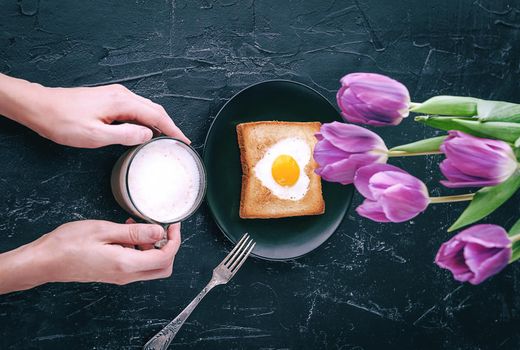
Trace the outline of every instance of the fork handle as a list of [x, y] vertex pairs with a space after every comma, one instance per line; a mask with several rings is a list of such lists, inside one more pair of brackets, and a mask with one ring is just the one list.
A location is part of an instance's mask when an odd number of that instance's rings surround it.
[[212, 279], [194, 299], [190, 303], [177, 317], [168, 324], [144, 345], [143, 350], [163, 350], [167, 349], [171, 342], [178, 332], [186, 320], [190, 315], [199, 303], [211, 289], [218, 284]]

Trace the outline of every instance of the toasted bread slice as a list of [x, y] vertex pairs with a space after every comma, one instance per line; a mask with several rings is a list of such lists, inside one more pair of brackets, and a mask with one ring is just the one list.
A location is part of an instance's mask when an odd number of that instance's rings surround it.
[[241, 157], [242, 171], [243, 170], [240, 208], [240, 218], [258, 218], [262, 219], [324, 214], [325, 206], [322, 194], [321, 179], [314, 171], [318, 165], [312, 157], [303, 170], [310, 180], [308, 191], [302, 199], [298, 200], [282, 199], [273, 194], [269, 189], [265, 187], [255, 175], [254, 168], [257, 163], [264, 155], [267, 149], [277, 142], [287, 138], [301, 138], [311, 147], [311, 155], [317, 141], [314, 135], [320, 130], [321, 122], [286, 122], [266, 121], [262, 122], [243, 123], [236, 126]]

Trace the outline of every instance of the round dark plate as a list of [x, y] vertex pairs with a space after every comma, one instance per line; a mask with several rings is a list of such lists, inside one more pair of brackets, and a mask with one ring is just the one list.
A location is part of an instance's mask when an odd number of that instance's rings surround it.
[[278, 219], [240, 219], [239, 211], [242, 172], [236, 130], [236, 125], [243, 122], [262, 121], [319, 121], [324, 123], [342, 119], [335, 108], [321, 94], [304, 84], [282, 80], [275, 80], [255, 84], [241, 91], [225, 104], [219, 112], [209, 130], [205, 144], [203, 157], [207, 172], [207, 191], [206, 200], [217, 224], [228, 239], [235, 243], [247, 231], [257, 243], [252, 255], [269, 260], [284, 260], [297, 258], [317, 248], [331, 236], [340, 224], [350, 204], [353, 191], [352, 187], [322, 181], [322, 189], [326, 207], [324, 215], [295, 217]]

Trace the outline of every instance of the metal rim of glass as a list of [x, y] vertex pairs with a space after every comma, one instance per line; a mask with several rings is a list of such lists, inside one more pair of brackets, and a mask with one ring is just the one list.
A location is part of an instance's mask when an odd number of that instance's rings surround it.
[[[165, 136], [153, 138], [152, 139], [140, 145], [133, 151], [126, 168], [125, 181], [126, 192], [133, 207], [146, 221], [159, 224], [166, 225], [173, 224], [184, 220], [193, 215], [202, 204], [206, 191], [207, 184], [205, 167], [199, 154], [189, 145], [183, 141], [173, 137]], [[193, 157], [199, 171], [199, 190], [195, 201], [193, 205], [185, 215], [174, 219], [174, 221], [162, 222], [157, 221], [151, 218], [142, 212], [133, 200], [129, 187], [128, 178], [131, 166], [134, 159], [141, 149], [153, 142], [165, 139], [175, 141], [184, 147]]]

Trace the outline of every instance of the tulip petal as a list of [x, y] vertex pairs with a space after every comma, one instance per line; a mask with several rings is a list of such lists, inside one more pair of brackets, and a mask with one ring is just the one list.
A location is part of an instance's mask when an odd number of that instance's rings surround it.
[[470, 283], [475, 285], [479, 284], [488, 278], [496, 274], [508, 265], [509, 260], [511, 256], [511, 249], [495, 248], [486, 248], [478, 244], [468, 243], [464, 249], [464, 255], [465, 261], [471, 271], [473, 272], [474, 276], [469, 281]]
[[349, 184], [354, 181], [354, 177], [358, 169], [372, 163], [379, 161], [378, 156], [367, 154], [353, 154], [348, 158], [333, 163], [329, 163], [322, 167], [318, 168], [314, 171], [326, 181], [337, 182], [343, 184]]
[[426, 209], [429, 202], [429, 198], [424, 196], [424, 192], [415, 188], [411, 188], [401, 184], [396, 184], [386, 189], [381, 195], [379, 201], [387, 218], [391, 221], [397, 223], [407, 221], [413, 218]]
[[[342, 83], [342, 85], [336, 94], [336, 98], [339, 109], [343, 111], [346, 107], [343, 101], [344, 92], [348, 89], [348, 86]], [[340, 81], [341, 83], [341, 80]]]
[[413, 189], [421, 193], [423, 197], [428, 197], [427, 189], [423, 182], [415, 177], [403, 171], [390, 171], [382, 171], [375, 174], [369, 179], [369, 189], [372, 195], [376, 199], [383, 194], [386, 189], [397, 184], [402, 185], [410, 189]]
[[441, 163], [441, 170], [447, 180], [442, 183], [449, 187], [494, 186], [506, 180], [515, 172], [518, 167], [518, 163], [511, 147], [504, 141], [480, 138], [457, 131], [452, 130], [439, 149], [446, 155], [446, 160]]
[[490, 178], [496, 178], [501, 176], [503, 165], [509, 163], [516, 163], [512, 156], [497, 151], [483, 143], [478, 145], [469, 143], [463, 144], [460, 142], [452, 142], [448, 141], [444, 147], [446, 156], [453, 161], [455, 167], [464, 173], [472, 176]]
[[366, 198], [373, 200], [375, 200], [369, 187], [369, 182], [371, 177], [375, 174], [382, 171], [390, 171], [397, 172], [406, 173], [405, 171], [395, 166], [387, 164], [371, 164], [359, 168], [354, 177], [354, 184], [358, 192], [359, 192]]
[[[395, 111], [381, 110], [380, 108], [380, 113], [374, 113], [374, 106], [359, 99], [351, 90], [347, 90], [341, 98], [343, 105], [342, 114], [348, 121], [377, 126], [393, 125], [397, 125], [402, 119], [399, 114]], [[395, 121], [393, 120], [397, 117], [399, 120]]]
[[343, 116], [347, 120], [351, 122], [361, 123], [378, 126], [391, 125], [398, 125], [404, 117], [408, 116], [409, 112], [410, 99], [409, 92], [403, 84], [388, 77], [379, 74], [367, 73], [354, 73], [344, 76], [340, 81], [342, 85], [337, 94], [336, 97]]
[[340, 80], [341, 84], [354, 90], [356, 95], [359, 95], [366, 91], [374, 92], [378, 92], [380, 96], [374, 95], [375, 98], [381, 98], [389, 96], [391, 97], [395, 96], [400, 97], [396, 99], [398, 100], [410, 101], [408, 90], [402, 83], [383, 75], [371, 73], [353, 73], [345, 76]]
[[386, 162], [387, 158], [387, 149], [382, 139], [376, 134], [368, 130], [358, 126], [338, 122], [334, 122], [322, 125], [320, 132], [315, 135], [318, 141], [315, 146], [313, 153], [314, 160], [318, 163], [319, 167], [314, 171], [326, 181], [338, 182], [344, 184], [352, 183], [357, 169], [368, 164]]
[[383, 140], [378, 135], [371, 131], [362, 127], [350, 124], [335, 122], [323, 124], [320, 130], [321, 135], [334, 146], [343, 151], [351, 153], [356, 153], [372, 151], [376, 149], [382, 151], [382, 153], [386, 153], [387, 149]]
[[409, 101], [403, 101], [403, 97], [387, 94], [383, 94], [379, 91], [374, 90], [357, 92], [353, 89], [348, 89], [343, 96], [343, 101], [350, 109], [345, 107], [345, 111], [356, 112], [368, 119], [374, 119], [381, 122], [399, 124], [392, 119], [397, 119], [401, 120], [409, 114], [408, 109]]
[[442, 244], [437, 254], [435, 259], [435, 263], [440, 267], [445, 269], [449, 269], [453, 274], [455, 279], [462, 282], [468, 281], [473, 275], [465, 263], [463, 253], [464, 243], [460, 241], [456, 240], [451, 240]]
[[462, 172], [456, 167], [453, 164], [452, 159], [444, 159], [440, 165], [440, 169], [443, 174], [448, 180], [441, 180], [440, 183], [449, 188], [476, 187], [492, 186], [496, 185], [501, 182], [495, 180], [491, 180], [487, 179], [468, 175]]
[[333, 146], [329, 140], [324, 139], [316, 143], [313, 154], [314, 159], [319, 165], [323, 165], [332, 163], [343, 160], [349, 157], [351, 153], [346, 152]]
[[448, 188], [462, 188], [481, 187], [494, 186], [498, 184], [494, 181], [477, 181], [459, 182], [455, 182], [443, 180], [442, 180], [440, 181], [439, 181], [442, 185]]
[[320, 176], [323, 180], [331, 182], [336, 182], [344, 185], [352, 183], [355, 170], [348, 165], [350, 164], [348, 159], [340, 161], [320, 167], [315, 169], [315, 173]]
[[378, 222], [391, 222], [386, 216], [380, 204], [374, 201], [366, 199], [363, 203], [356, 208], [356, 212], [361, 216], [372, 220]]
[[398, 111], [386, 110], [382, 110], [376, 111], [372, 105], [364, 104], [349, 103], [349, 108], [344, 110], [342, 114], [349, 122], [360, 123], [375, 126], [384, 126], [397, 125], [401, 122], [403, 118]]
[[479, 225], [475, 225], [461, 232], [448, 241], [442, 244], [437, 254], [435, 261], [440, 267], [448, 269], [453, 273], [455, 279], [463, 282], [468, 281], [473, 284], [478, 284], [500, 271], [508, 264], [512, 254], [511, 243], [506, 231], [498, 225], [484, 224]]
[[479, 224], [471, 227], [461, 232], [457, 235], [458, 239], [464, 242], [471, 243], [475, 243], [485, 247], [493, 248], [494, 247], [502, 248], [511, 246], [511, 242], [505, 229], [499, 225], [489, 224]]

